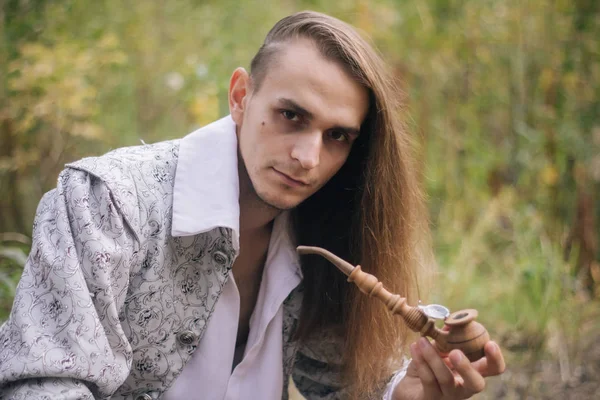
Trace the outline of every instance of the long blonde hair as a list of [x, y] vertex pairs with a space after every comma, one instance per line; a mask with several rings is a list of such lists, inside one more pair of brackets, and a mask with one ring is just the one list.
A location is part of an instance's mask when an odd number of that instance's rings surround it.
[[[325, 247], [376, 276], [392, 291], [408, 298], [410, 305], [417, 302], [421, 278], [427, 274], [430, 264], [427, 215], [413, 155], [413, 143], [402, 123], [399, 90], [385, 63], [369, 43], [348, 24], [327, 15], [305, 11], [284, 18], [272, 28], [251, 64], [251, 74], [256, 91], [268, 72], [269, 62], [285, 42], [299, 38], [312, 39], [323, 56], [338, 63], [370, 93], [370, 107], [359, 136], [345, 165], [323, 188], [293, 211], [296, 237], [299, 244]], [[346, 282], [344, 276], [327, 262], [315, 256], [306, 256], [302, 261], [304, 280], [304, 298], [297, 336], [302, 341], [325, 328], [338, 328], [343, 339], [345, 377], [354, 389], [352, 398], [375, 393], [394, 367], [392, 360], [399, 360], [405, 352], [410, 333], [398, 318], [392, 316], [380, 302], [368, 298]]]

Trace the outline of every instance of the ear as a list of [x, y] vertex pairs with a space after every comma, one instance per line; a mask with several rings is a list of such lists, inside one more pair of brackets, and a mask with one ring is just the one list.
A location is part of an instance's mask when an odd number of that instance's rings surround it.
[[251, 91], [250, 84], [250, 76], [244, 68], [239, 67], [234, 71], [230, 80], [229, 93], [228, 97], [229, 101], [229, 107], [232, 118], [238, 127], [241, 126], [248, 97]]

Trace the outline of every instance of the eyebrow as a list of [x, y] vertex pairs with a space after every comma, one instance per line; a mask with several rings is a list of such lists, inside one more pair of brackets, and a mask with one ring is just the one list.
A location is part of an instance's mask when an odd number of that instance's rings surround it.
[[310, 120], [314, 119], [314, 114], [309, 111], [301, 106], [293, 100], [292, 100], [288, 98], [278, 98], [278, 101], [281, 106], [289, 109], [295, 113], [301, 115], [306, 118]]
[[[284, 107], [295, 113], [300, 115], [309, 120], [314, 119], [314, 114], [303, 107], [293, 100], [288, 98], [277, 98], [280, 106]], [[335, 126], [330, 130], [338, 130], [350, 135], [359, 136], [360, 132], [359, 127], [358, 129], [353, 127], [342, 126]]]

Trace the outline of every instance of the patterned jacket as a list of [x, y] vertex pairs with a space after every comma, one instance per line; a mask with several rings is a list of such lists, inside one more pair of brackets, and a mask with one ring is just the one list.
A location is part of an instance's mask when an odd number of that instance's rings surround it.
[[[173, 186], [181, 139], [150, 145], [119, 149], [98, 158], [88, 158], [69, 165], [60, 175], [57, 187], [42, 198], [35, 217], [32, 249], [17, 289], [10, 318], [0, 329], [0, 399], [156, 399], [170, 387], [190, 358], [202, 337], [232, 266], [234, 252], [231, 229], [219, 228], [193, 236], [175, 237], [171, 235]], [[334, 339], [327, 339], [301, 346], [292, 340], [302, 298], [301, 284], [284, 301], [283, 344], [283, 383], [292, 375], [299, 390], [309, 399], [328, 399], [344, 397], [339, 382], [339, 347]]]

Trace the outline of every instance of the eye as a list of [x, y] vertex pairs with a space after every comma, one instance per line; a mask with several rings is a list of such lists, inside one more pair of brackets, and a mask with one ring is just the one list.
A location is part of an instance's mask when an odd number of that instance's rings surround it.
[[341, 131], [337, 131], [333, 130], [335, 131], [331, 131], [328, 133], [328, 137], [335, 141], [340, 142], [348, 142], [350, 141], [348, 136], [345, 132]]
[[282, 116], [286, 119], [290, 121], [297, 122], [299, 121], [300, 117], [298, 114], [292, 111], [288, 110], [282, 110], [281, 113]]

